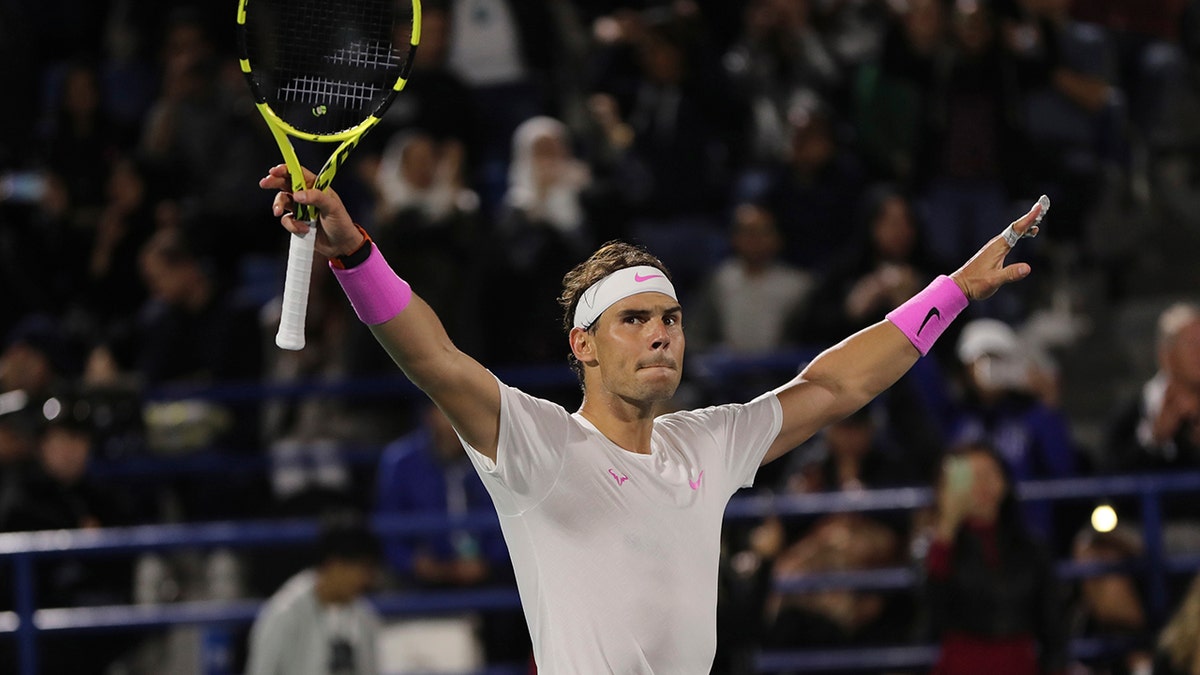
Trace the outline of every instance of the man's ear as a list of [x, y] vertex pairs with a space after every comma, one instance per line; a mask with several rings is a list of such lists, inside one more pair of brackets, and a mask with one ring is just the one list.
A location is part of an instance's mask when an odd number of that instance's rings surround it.
[[582, 328], [575, 327], [570, 330], [569, 338], [572, 351], [576, 359], [585, 365], [595, 365], [596, 361], [595, 350], [594, 335], [588, 331]]

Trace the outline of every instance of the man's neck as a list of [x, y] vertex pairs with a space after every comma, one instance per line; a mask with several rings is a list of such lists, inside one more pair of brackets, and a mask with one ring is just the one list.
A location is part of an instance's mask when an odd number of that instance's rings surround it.
[[[586, 397], [578, 412], [611, 441], [623, 449], [638, 454], [650, 454], [651, 433], [653, 428], [654, 404], [636, 405], [614, 396], [600, 397]], [[605, 399], [602, 403], [599, 398]]]

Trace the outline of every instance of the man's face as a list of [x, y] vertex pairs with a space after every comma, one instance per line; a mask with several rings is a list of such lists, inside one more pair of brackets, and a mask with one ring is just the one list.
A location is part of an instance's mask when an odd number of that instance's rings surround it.
[[41, 441], [42, 464], [46, 472], [62, 484], [73, 485], [81, 480], [86, 471], [92, 443], [86, 433], [58, 427], [54, 427], [46, 431]]
[[582, 337], [589, 342], [590, 350], [581, 360], [586, 367], [597, 366], [589, 379], [607, 391], [632, 403], [650, 403], [668, 400], [673, 396], [680, 382], [685, 343], [682, 325], [682, 311], [677, 301], [662, 293], [648, 292], [630, 296], [609, 307], [600, 317], [594, 333]]
[[1168, 353], [1168, 370], [1172, 376], [1191, 387], [1200, 387], [1200, 320], [1194, 320], [1185, 325], [1174, 338]]
[[379, 573], [379, 565], [372, 560], [343, 559], [335, 557], [325, 562], [321, 571], [324, 576], [329, 590], [337, 603], [348, 603], [367, 593], [374, 585]]

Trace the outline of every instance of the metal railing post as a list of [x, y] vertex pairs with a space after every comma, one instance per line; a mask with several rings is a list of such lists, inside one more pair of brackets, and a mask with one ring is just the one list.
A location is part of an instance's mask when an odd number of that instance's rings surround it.
[[1147, 481], [1143, 485], [1140, 491], [1142, 524], [1145, 551], [1147, 595], [1147, 607], [1152, 626], [1160, 626], [1167, 609], [1165, 554], [1163, 542], [1163, 531], [1162, 510], [1160, 501], [1161, 493]]
[[33, 621], [36, 608], [36, 595], [34, 565], [35, 557], [28, 552], [12, 556], [13, 572], [13, 595], [15, 608], [19, 622], [17, 629], [18, 665], [20, 675], [38, 675], [38, 659], [37, 628]]

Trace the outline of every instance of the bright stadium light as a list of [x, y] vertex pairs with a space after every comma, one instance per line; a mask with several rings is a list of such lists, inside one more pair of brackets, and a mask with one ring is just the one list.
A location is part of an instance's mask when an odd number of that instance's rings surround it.
[[1102, 504], [1094, 509], [1091, 516], [1091, 525], [1097, 532], [1106, 533], [1113, 531], [1116, 527], [1118, 523], [1118, 518], [1116, 513], [1112, 506], [1107, 504]]

